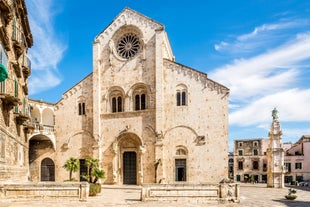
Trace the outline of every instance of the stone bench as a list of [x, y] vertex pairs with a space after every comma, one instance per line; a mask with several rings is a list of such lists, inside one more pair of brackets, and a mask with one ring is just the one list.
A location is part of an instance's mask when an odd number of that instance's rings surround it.
[[32, 199], [71, 199], [83, 201], [87, 200], [89, 192], [89, 184], [86, 182], [65, 182], [61, 183], [49, 182], [41, 182], [37, 183], [13, 184], [4, 184], [0, 185], [0, 198], [15, 199], [23, 198]]
[[216, 185], [194, 184], [150, 184], [148, 185], [142, 185], [141, 198], [142, 201], [182, 201], [198, 203], [218, 203], [239, 202], [239, 184], [222, 184]]

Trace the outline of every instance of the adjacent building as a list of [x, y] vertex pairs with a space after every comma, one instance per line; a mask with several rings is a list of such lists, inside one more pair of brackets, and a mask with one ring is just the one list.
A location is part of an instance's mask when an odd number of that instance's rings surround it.
[[286, 167], [285, 182], [297, 181], [299, 182], [305, 180], [310, 180], [310, 135], [303, 135], [296, 143], [292, 144], [290, 148], [286, 151], [285, 156], [284, 163]]
[[[268, 165], [267, 150], [269, 143], [269, 138], [253, 138], [251, 139], [239, 139], [234, 141], [234, 154], [233, 158], [234, 162], [234, 171], [228, 175], [234, 174], [234, 181], [249, 182], [252, 175], [254, 176], [256, 182], [267, 182], [267, 167]], [[293, 181], [301, 181], [310, 179], [310, 171], [309, 167], [310, 159], [310, 154], [308, 153], [310, 150], [310, 135], [303, 135], [296, 143], [292, 144], [291, 142], [283, 143], [284, 155], [284, 183], [290, 183]], [[257, 151], [254, 146], [261, 146], [262, 147], [256, 147]], [[257, 166], [255, 160], [258, 160]], [[260, 151], [263, 153], [258, 153]], [[228, 157], [231, 159], [231, 156]]]
[[99, 159], [100, 167], [106, 171], [105, 183], [114, 184], [172, 183], [217, 183], [228, 176], [227, 158], [228, 148], [228, 103], [229, 89], [222, 85], [208, 78], [207, 74], [176, 62], [169, 41], [164, 25], [129, 8], [125, 8], [106, 28], [95, 37], [93, 44], [93, 72], [63, 94], [62, 98], [55, 104], [31, 100], [31, 116], [34, 127], [32, 134], [29, 138], [30, 180], [35, 181], [62, 181], [68, 179], [68, 172], [62, 167], [67, 159], [74, 157], [80, 160], [80, 170], [73, 175], [78, 180], [83, 180], [82, 176], [87, 169], [85, 165], [85, 159], [91, 157]]
[[31, 72], [31, 65], [27, 55], [28, 49], [33, 45], [33, 40], [28, 21], [26, 6], [24, 0], [1, 0], [0, 3], [0, 87], [0, 173], [0, 182], [7, 182], [28, 181], [28, 151], [29, 129], [26, 123], [30, 118], [28, 100], [28, 78]]
[[267, 182], [267, 165], [268, 163], [266, 154], [269, 142], [269, 139], [260, 138], [252, 139], [242, 139], [234, 140], [234, 173], [233, 171], [235, 181], [246, 182], [250, 182], [251, 180], [257, 182]]

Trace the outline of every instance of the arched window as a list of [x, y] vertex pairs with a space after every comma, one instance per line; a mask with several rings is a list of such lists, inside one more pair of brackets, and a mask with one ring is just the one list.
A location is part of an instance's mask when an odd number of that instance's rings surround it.
[[121, 88], [119, 87], [113, 87], [112, 91], [110, 93], [110, 97], [111, 111], [112, 113], [123, 112], [124, 110], [124, 94]]
[[134, 101], [134, 110], [138, 111], [139, 110], [145, 110], [147, 107], [147, 100], [146, 96], [147, 92], [145, 87], [138, 87], [140, 88], [136, 88], [133, 93]]
[[145, 110], [146, 108], [146, 98], [145, 94], [138, 94], [136, 95], [135, 96], [135, 110]]
[[177, 106], [186, 106], [187, 104], [187, 98], [188, 100], [187, 93], [187, 87], [183, 84], [179, 84], [177, 87], [176, 98]]
[[78, 103], [78, 114], [81, 115], [85, 115], [85, 103], [84, 102], [82, 103]]
[[112, 100], [112, 112], [114, 113], [118, 112], [122, 112], [123, 111], [122, 104], [122, 97], [120, 96], [116, 97], [113, 97]]
[[55, 181], [55, 166], [53, 160], [49, 158], [46, 158], [42, 160], [41, 165], [41, 181]]

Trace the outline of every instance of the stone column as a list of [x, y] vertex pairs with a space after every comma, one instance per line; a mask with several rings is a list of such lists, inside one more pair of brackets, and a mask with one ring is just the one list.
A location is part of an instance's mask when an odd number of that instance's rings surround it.
[[282, 133], [280, 123], [278, 120], [277, 111], [275, 108], [272, 112], [273, 121], [270, 128], [269, 137], [270, 143], [269, 141], [269, 146], [267, 150], [267, 159], [268, 163], [267, 168], [267, 187], [279, 188], [283, 188], [284, 186], [284, 151], [282, 141], [282, 137], [281, 139]]

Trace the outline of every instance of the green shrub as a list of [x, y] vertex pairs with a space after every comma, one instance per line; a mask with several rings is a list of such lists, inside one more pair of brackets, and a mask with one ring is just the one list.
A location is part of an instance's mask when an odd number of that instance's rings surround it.
[[97, 183], [96, 184], [94, 183], [90, 183], [89, 190], [89, 196], [95, 196], [99, 193], [101, 192], [101, 185]]
[[297, 185], [297, 181], [291, 181], [291, 185]]

